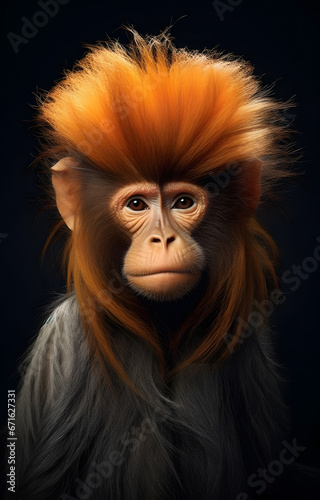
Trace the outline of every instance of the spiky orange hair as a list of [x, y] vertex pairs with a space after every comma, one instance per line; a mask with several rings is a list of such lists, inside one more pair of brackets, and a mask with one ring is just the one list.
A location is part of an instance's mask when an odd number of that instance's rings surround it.
[[[166, 34], [144, 39], [134, 31], [134, 40], [128, 50], [117, 43], [109, 46], [97, 46], [50, 92], [42, 104], [40, 118], [50, 125], [50, 135], [54, 143], [83, 153], [100, 168], [128, 180], [139, 177], [156, 180], [166, 177], [183, 177], [194, 181], [208, 172], [232, 162], [239, 162], [253, 156], [268, 160], [278, 153], [277, 140], [282, 138], [283, 129], [274, 122], [274, 111], [282, 107], [262, 92], [249, 64], [228, 56], [220, 57], [216, 54], [192, 52], [174, 47]], [[264, 166], [264, 178], [274, 176], [269, 160]]]

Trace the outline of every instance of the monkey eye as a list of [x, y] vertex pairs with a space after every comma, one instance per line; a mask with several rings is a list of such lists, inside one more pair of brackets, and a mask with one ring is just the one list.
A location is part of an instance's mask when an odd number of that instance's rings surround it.
[[134, 211], [140, 211], [145, 210], [149, 208], [147, 204], [142, 200], [138, 198], [133, 198], [135, 199], [131, 199], [126, 206], [129, 208]]
[[183, 197], [178, 198], [174, 204], [173, 207], [175, 209], [187, 209], [193, 206], [195, 202], [194, 201], [192, 198], [185, 196], [181, 196]]

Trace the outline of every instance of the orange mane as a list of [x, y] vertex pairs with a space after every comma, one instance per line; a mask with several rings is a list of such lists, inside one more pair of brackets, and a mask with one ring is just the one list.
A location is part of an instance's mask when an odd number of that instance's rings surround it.
[[[263, 162], [261, 186], [263, 195], [273, 182], [287, 174], [278, 164], [283, 148], [282, 143], [285, 133], [275, 117], [281, 106], [262, 91], [248, 64], [232, 57], [207, 52], [201, 53], [175, 48], [166, 32], [159, 36], [143, 38], [133, 31], [134, 40], [127, 49], [116, 43], [94, 47], [60, 83], [48, 94], [40, 105], [39, 117], [49, 143], [46, 154], [53, 160], [59, 160], [63, 156], [75, 156], [90, 162], [99, 170], [126, 183], [141, 180], [160, 182], [176, 179], [197, 182], [206, 175], [225, 169], [227, 165], [258, 156]], [[187, 359], [180, 364], [181, 368], [195, 361], [202, 361], [214, 355], [215, 362], [221, 362], [232, 352], [224, 339], [228, 333], [232, 348], [238, 342], [241, 331], [237, 318], [247, 321], [254, 301], [266, 300], [269, 286], [275, 286], [276, 279], [273, 265], [277, 250], [271, 238], [251, 217], [238, 226], [220, 269], [219, 280], [212, 275], [207, 292], [172, 340], [172, 349], [178, 350], [180, 341], [186, 335], [200, 328], [206, 318], [215, 310], [215, 318], [202, 342]], [[113, 294], [105, 288], [111, 278], [120, 288], [121, 276], [110, 277], [111, 270], [102, 269], [101, 256], [93, 246], [95, 239], [94, 232], [86, 232], [83, 220], [68, 240], [66, 251], [69, 287], [75, 288], [92, 347], [101, 360], [107, 360], [126, 381], [125, 370], [113, 352], [111, 335], [107, 330], [105, 317], [123, 329], [141, 337], [151, 344], [161, 360], [162, 353], [155, 329], [137, 298], [127, 288]], [[95, 303], [88, 314], [88, 306]]]

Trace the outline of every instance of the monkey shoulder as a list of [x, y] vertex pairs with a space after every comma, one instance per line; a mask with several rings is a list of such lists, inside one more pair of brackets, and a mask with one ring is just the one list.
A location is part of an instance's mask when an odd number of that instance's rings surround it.
[[85, 374], [85, 368], [88, 364], [89, 360], [88, 350], [79, 315], [79, 310], [75, 296], [71, 295], [57, 305], [40, 330], [36, 339], [27, 353], [21, 366], [22, 382], [19, 393], [18, 402], [22, 407], [22, 414], [26, 407], [34, 404], [41, 412], [53, 405], [58, 399], [62, 399], [69, 392], [75, 390], [75, 386], [79, 385], [81, 376]]

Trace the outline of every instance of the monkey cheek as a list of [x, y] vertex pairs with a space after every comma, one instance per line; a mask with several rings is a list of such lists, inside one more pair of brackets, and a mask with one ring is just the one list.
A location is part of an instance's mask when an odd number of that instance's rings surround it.
[[158, 301], [175, 300], [179, 299], [192, 290], [199, 280], [202, 272], [200, 271], [191, 274], [191, 273], [166, 272], [141, 276], [128, 275], [127, 279], [132, 289], [139, 294], [149, 299]]

